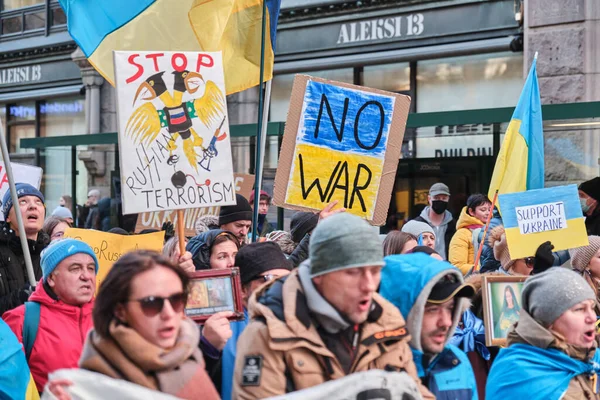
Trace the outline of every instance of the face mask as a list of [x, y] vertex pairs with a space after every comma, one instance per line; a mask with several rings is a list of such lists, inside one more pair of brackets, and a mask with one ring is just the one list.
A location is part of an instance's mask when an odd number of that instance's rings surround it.
[[434, 200], [432, 201], [432, 205], [431, 207], [436, 214], [442, 214], [446, 211], [448, 203], [448, 202], [440, 200]]
[[590, 205], [587, 204], [587, 199], [580, 198], [580, 202], [583, 213], [586, 214], [590, 209], [591, 208]]

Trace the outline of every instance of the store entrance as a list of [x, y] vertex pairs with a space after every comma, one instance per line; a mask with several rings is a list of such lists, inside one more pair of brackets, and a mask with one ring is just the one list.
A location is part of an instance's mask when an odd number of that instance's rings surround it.
[[469, 195], [475, 193], [487, 193], [495, 162], [495, 156], [485, 157], [439, 158], [400, 160], [397, 173], [385, 231], [400, 229], [405, 222], [418, 216], [427, 204], [427, 197], [430, 186], [437, 182], [443, 182], [449, 187], [451, 194], [449, 205], [449, 211], [457, 218]]

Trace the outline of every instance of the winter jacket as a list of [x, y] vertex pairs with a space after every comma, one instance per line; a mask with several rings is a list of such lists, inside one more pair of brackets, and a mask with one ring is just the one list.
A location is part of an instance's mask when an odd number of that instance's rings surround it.
[[[38, 330], [29, 361], [30, 369], [36, 383], [37, 388], [41, 393], [48, 378], [48, 374], [62, 368], [77, 368], [78, 363], [88, 331], [93, 328], [92, 313], [94, 300], [80, 307], [66, 304], [60, 300], [54, 295], [49, 287], [40, 281], [37, 286], [29, 301], [37, 302], [41, 304], [39, 325]], [[5, 313], [2, 317], [17, 337], [19, 342], [23, 343], [23, 329], [25, 306], [23, 305]]]
[[593, 235], [600, 236], [600, 204], [595, 211], [591, 216], [586, 216], [585, 220], [585, 224], [588, 236]]
[[473, 371], [465, 353], [456, 347], [448, 343], [457, 325], [463, 310], [469, 306], [469, 300], [461, 298], [455, 303], [452, 328], [448, 331], [446, 345], [443, 351], [432, 358], [425, 356], [421, 343], [421, 333], [424, 309], [432, 289], [444, 276], [451, 275], [455, 276], [458, 282], [462, 282], [463, 278], [460, 272], [447, 262], [436, 260], [425, 254], [410, 254], [389, 256], [385, 258], [386, 264], [382, 272], [380, 294], [400, 309], [401, 313], [406, 316], [408, 322], [407, 327], [412, 334], [409, 344], [411, 348], [419, 376], [424, 385], [435, 395], [436, 399], [449, 400], [465, 400], [478, 399], [477, 387]]
[[467, 274], [474, 264], [475, 257], [473, 237], [473, 230], [484, 227], [483, 226], [482, 222], [478, 219], [469, 215], [465, 206], [462, 210], [457, 223], [457, 230], [450, 243], [448, 261], [459, 269], [463, 274]]
[[[358, 327], [357, 347], [348, 374], [344, 370], [342, 364], [326, 344], [308, 307], [305, 293], [296, 268], [291, 274], [261, 287], [251, 295], [249, 304], [250, 322], [238, 340], [233, 395], [234, 399], [262, 399], [312, 387], [347, 375], [351, 373], [373, 369], [382, 369], [390, 371], [405, 371], [412, 376], [423, 391], [424, 398], [432, 398], [431, 394], [418, 383], [416, 370], [408, 344], [410, 337], [406, 329], [404, 320], [397, 309], [379, 295], [374, 294], [372, 306], [368, 319]], [[337, 342], [351, 353], [352, 343], [341, 333]]]
[[507, 338], [508, 348], [501, 350], [491, 369], [486, 390], [486, 400], [506, 399], [559, 400], [600, 399], [600, 395], [594, 387], [594, 377], [600, 371], [600, 357], [595, 346], [590, 349], [582, 349], [566, 343], [559, 335], [554, 334], [534, 320], [525, 310], [521, 309], [519, 322], [510, 331]]
[[[5, 312], [22, 304], [26, 301], [26, 296], [23, 297], [19, 292], [25, 285], [29, 283], [22, 249], [20, 239], [17, 235], [6, 222], [0, 222], [0, 315]], [[47, 234], [40, 232], [36, 241], [31, 240], [27, 240], [32, 261], [33, 268], [36, 281], [42, 277], [42, 271], [40, 265], [40, 255], [42, 251], [49, 243], [50, 239]]]
[[[482, 273], [490, 272], [498, 270], [501, 266], [500, 262], [496, 260], [493, 251], [493, 247], [489, 245], [488, 239], [483, 242], [480, 261], [479, 263], [480, 267], [479, 271]], [[491, 232], [494, 228], [503, 224], [502, 219], [497, 208], [494, 208], [492, 217], [489, 225], [488, 232]], [[478, 236], [478, 240], [480, 243], [483, 238], [484, 230], [482, 229]]]
[[435, 250], [444, 260], [448, 260], [450, 242], [456, 231], [456, 223], [453, 218], [451, 213], [449, 211], [445, 211], [443, 222], [439, 226], [435, 226], [430, 220], [429, 215], [430, 207], [428, 206], [423, 209], [420, 215], [413, 220], [428, 223], [433, 229], [436, 237], [435, 244]]

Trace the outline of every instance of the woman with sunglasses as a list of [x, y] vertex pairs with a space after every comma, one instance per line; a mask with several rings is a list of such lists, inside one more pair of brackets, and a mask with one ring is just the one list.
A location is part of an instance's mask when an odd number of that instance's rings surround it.
[[501, 264], [499, 271], [509, 275], [526, 276], [531, 275], [534, 265], [535, 257], [529, 257], [517, 259], [512, 259], [509, 250], [506, 238], [505, 231], [503, 226], [498, 226], [490, 231], [489, 236], [489, 245], [493, 248], [494, 256]]
[[185, 272], [162, 255], [148, 251], [137, 251], [125, 255], [115, 263], [100, 286], [93, 312], [94, 329], [88, 334], [79, 364], [81, 368], [103, 374], [115, 379], [122, 379], [155, 390], [185, 399], [219, 399], [218, 395], [206, 372], [202, 355], [198, 348], [200, 334], [197, 325], [184, 315], [189, 279]]

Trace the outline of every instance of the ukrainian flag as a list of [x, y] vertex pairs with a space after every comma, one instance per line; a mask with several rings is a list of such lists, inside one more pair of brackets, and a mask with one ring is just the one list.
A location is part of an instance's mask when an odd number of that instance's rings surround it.
[[[69, 32], [96, 70], [114, 86], [114, 69], [112, 52], [116, 50], [127, 51], [222, 51], [227, 94], [235, 93], [259, 84], [259, 75], [261, 48], [263, 0], [58, 0], [66, 13]], [[264, 0], [267, 6], [266, 23], [268, 33], [265, 37], [265, 60], [264, 81], [272, 79], [276, 30], [281, 0]]]
[[493, 198], [497, 189], [500, 194], [507, 193], [521, 192], [532, 189], [540, 189], [544, 187], [544, 149], [541, 105], [536, 68], [536, 59], [534, 59], [518, 103], [508, 127], [497, 159], [490, 184], [488, 196]]

